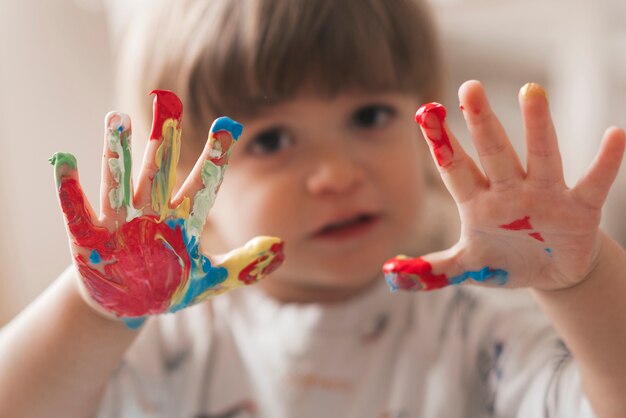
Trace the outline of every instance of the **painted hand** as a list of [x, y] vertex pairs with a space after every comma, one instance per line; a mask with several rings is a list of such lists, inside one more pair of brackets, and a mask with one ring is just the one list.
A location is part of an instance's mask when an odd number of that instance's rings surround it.
[[65, 216], [72, 254], [81, 279], [81, 290], [86, 300], [99, 311], [123, 319], [129, 327], [139, 327], [147, 316], [175, 311], [235, 288], [254, 283], [279, 267], [283, 260], [283, 241], [269, 237], [257, 237], [242, 247], [223, 256], [215, 263], [200, 251], [200, 237], [206, 218], [223, 178], [233, 146], [242, 132], [243, 126], [224, 116], [213, 123], [203, 154], [176, 196], [172, 198], [180, 146], [182, 104], [172, 92], [157, 90], [155, 94], [153, 126], [138, 183], [137, 192], [133, 190], [131, 167], [131, 125], [128, 115], [112, 112], [105, 118], [105, 141], [102, 172], [101, 217], [96, 217], [79, 184], [76, 160], [71, 154], [57, 153], [52, 157], [61, 207]]
[[527, 286], [545, 290], [556, 290], [573, 286], [584, 280], [594, 267], [600, 249], [599, 228], [602, 207], [619, 168], [624, 150], [625, 135], [623, 129], [611, 128], [606, 131], [596, 159], [572, 189], [565, 184], [556, 134], [552, 123], [544, 90], [536, 84], [528, 84], [521, 89], [519, 98], [526, 135], [527, 164], [524, 170], [504, 130], [490, 108], [482, 86], [477, 81], [464, 83], [459, 92], [461, 107], [478, 154], [483, 170], [466, 154], [445, 124], [445, 107], [432, 103], [421, 107], [415, 115], [439, 168], [440, 174], [457, 205], [462, 223], [461, 237], [457, 244], [448, 250], [413, 259], [401, 256], [389, 260], [383, 268], [391, 289], [430, 290], [454, 284], [467, 283], [515, 287]]

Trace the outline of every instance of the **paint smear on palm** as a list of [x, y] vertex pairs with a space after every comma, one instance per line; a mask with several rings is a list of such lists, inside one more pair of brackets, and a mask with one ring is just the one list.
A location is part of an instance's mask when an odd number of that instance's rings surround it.
[[433, 290], [453, 285], [457, 285], [465, 282], [469, 280], [482, 283], [493, 283], [500, 286], [504, 285], [508, 280], [508, 272], [502, 269], [496, 269], [486, 266], [478, 270], [464, 272], [460, 275], [449, 277], [445, 274], [437, 274], [433, 273], [431, 264], [422, 258], [411, 258], [404, 256], [397, 256], [387, 261], [383, 266], [383, 271], [386, 280], [389, 286], [392, 291], [402, 290], [423, 291]]
[[57, 153], [51, 160], [55, 168], [61, 206], [66, 218], [69, 233], [75, 246], [74, 259], [86, 287], [93, 299], [107, 311], [123, 318], [129, 327], [139, 327], [147, 315], [177, 311], [189, 305], [234, 288], [256, 282], [277, 268], [284, 261], [282, 240], [271, 237], [257, 237], [245, 246], [228, 254], [219, 265], [214, 265], [199, 250], [202, 228], [221, 182], [232, 148], [242, 131], [242, 126], [228, 118], [220, 118], [213, 124], [209, 138], [209, 157], [202, 165], [202, 188], [195, 194], [193, 210], [189, 212], [189, 200], [171, 210], [169, 204], [175, 181], [175, 172], [180, 146], [180, 122], [183, 107], [173, 92], [155, 91], [154, 121], [151, 139], [162, 141], [156, 154], [158, 171], [154, 177], [152, 207], [157, 215], [143, 215], [132, 206], [132, 192], [130, 160], [130, 122], [125, 115], [113, 113], [107, 117], [108, 144], [115, 156], [108, 162], [112, 177], [116, 183], [109, 197], [115, 208], [127, 207], [127, 221], [114, 232], [96, 225], [75, 175], [76, 161], [71, 154]]
[[[530, 222], [530, 216], [526, 216], [515, 220], [507, 224], [499, 225], [499, 228], [514, 231], [531, 231], [534, 229]], [[532, 238], [536, 240], [541, 242], [545, 242], [545, 240], [541, 233], [537, 231], [532, 232], [528, 232], [527, 235]], [[552, 256], [552, 249], [548, 247], [545, 247], [544, 250], [549, 256]]]

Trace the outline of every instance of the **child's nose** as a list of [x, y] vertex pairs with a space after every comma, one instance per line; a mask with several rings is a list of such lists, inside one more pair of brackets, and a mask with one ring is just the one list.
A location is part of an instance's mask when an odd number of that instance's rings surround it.
[[349, 155], [349, 149], [345, 153], [341, 152], [335, 152], [321, 157], [315, 162], [314, 167], [307, 179], [307, 187], [309, 192], [313, 195], [324, 196], [322, 195], [343, 194], [352, 192], [359, 188], [363, 181], [364, 177], [364, 170], [353, 157]]

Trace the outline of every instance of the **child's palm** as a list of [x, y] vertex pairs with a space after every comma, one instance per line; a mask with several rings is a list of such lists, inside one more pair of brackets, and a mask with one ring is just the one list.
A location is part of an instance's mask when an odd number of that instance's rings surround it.
[[216, 266], [200, 250], [200, 237], [206, 217], [221, 183], [231, 150], [242, 129], [240, 125], [227, 118], [215, 120], [203, 154], [177, 196], [172, 199], [180, 142], [180, 121], [183, 106], [172, 92], [156, 91], [153, 128], [135, 194], [131, 178], [130, 121], [125, 114], [111, 113], [107, 116], [101, 199], [102, 217], [96, 218], [79, 185], [75, 158], [69, 154], [55, 154], [52, 161], [56, 168], [59, 197], [66, 220], [74, 258], [90, 303], [96, 302], [98, 308], [122, 318], [131, 326], [139, 325], [147, 315], [172, 312], [242, 285], [253, 283], [278, 267], [283, 261], [282, 242], [276, 238], [258, 237], [243, 247], [228, 254]]
[[526, 132], [527, 166], [524, 170], [503, 129], [490, 109], [481, 86], [471, 81], [461, 89], [461, 104], [485, 174], [465, 153], [444, 123], [445, 111], [440, 105], [432, 104], [420, 108], [416, 117], [428, 140], [444, 181], [457, 204], [462, 222], [462, 237], [452, 249], [416, 259], [401, 257], [392, 259], [383, 267], [391, 287], [415, 290], [440, 288], [451, 284], [470, 283], [485, 283], [512, 286], [529, 286], [544, 290], [564, 288], [575, 285], [585, 278], [593, 268], [598, 252], [601, 209], [609, 189], [617, 174], [624, 148], [624, 132], [617, 129], [608, 130], [596, 160], [575, 187], [570, 189], [565, 185], [555, 131], [551, 122], [545, 94], [538, 85], [528, 85], [520, 99]]
[[539, 288], [561, 288], [575, 284], [588, 273], [597, 251], [596, 245], [600, 215], [600, 208], [585, 207], [561, 184], [546, 187], [530, 184], [516, 184], [510, 190], [486, 192], [460, 206], [463, 228], [458, 263], [466, 270], [477, 263], [506, 270], [511, 286], [531, 286]]

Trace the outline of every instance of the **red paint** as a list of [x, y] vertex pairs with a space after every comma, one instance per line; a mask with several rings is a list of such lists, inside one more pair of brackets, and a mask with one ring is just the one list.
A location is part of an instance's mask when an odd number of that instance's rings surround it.
[[110, 233], [106, 228], [94, 226], [86, 207], [83, 193], [75, 179], [63, 179], [60, 188], [60, 198], [62, 209], [67, 218], [68, 227], [76, 245], [89, 250], [96, 250], [100, 255], [99, 269], [92, 267], [87, 258], [81, 254], [75, 255], [75, 261], [86, 286], [95, 301], [108, 310], [120, 316], [133, 317], [161, 313], [167, 309], [174, 292], [179, 286], [183, 286], [189, 276], [190, 262], [180, 227], [171, 228], [154, 216], [142, 216], [122, 225], [117, 231]]
[[[219, 157], [211, 157], [209, 160], [218, 166], [222, 166], [228, 164], [229, 158], [228, 152], [233, 142], [232, 134], [226, 130], [221, 130], [213, 133], [214, 141], [219, 144], [220, 149], [221, 153]], [[214, 144], [212, 149], [218, 149]]]
[[153, 124], [150, 136], [150, 140], [159, 140], [162, 136], [162, 128], [165, 121], [169, 119], [174, 119], [178, 121], [179, 127], [182, 116], [183, 108], [180, 100], [173, 92], [165, 90], [154, 90], [149, 94], [156, 94], [153, 103]]
[[432, 265], [421, 258], [415, 258], [409, 259], [396, 257], [387, 261], [383, 266], [383, 272], [385, 275], [392, 274], [396, 274], [396, 281], [395, 286], [403, 290], [431, 290], [445, 287], [450, 284], [448, 278], [445, 274], [436, 275], [432, 273]]
[[537, 240], [543, 242], [545, 242], [545, 240], [542, 236], [541, 233], [537, 232], [532, 232], [534, 233], [529, 233], [528, 235]]
[[[256, 259], [242, 270], [239, 275], [238, 279], [245, 284], [248, 285], [252, 284], [258, 281], [259, 276], [263, 276], [269, 274], [277, 269], [283, 262], [285, 257], [283, 251], [284, 245], [283, 241], [278, 243], [273, 244], [267, 252]], [[263, 262], [270, 258], [272, 258], [269, 264], [260, 271], [253, 272], [258, 264]]]
[[93, 247], [99, 243], [105, 241], [109, 235], [109, 231], [103, 227], [98, 227], [93, 224], [91, 215], [85, 206], [83, 193], [77, 180], [73, 178], [64, 178], [59, 189], [59, 197], [62, 209], [64, 213], [69, 231], [74, 240], [74, 244], [78, 246]]
[[528, 216], [523, 217], [525, 218], [521, 218], [514, 221], [508, 224], [500, 225], [499, 227], [504, 229], [511, 230], [532, 230], [533, 228], [531, 225], [529, 219], [531, 218]]
[[460, 110], [463, 111], [465, 110], [465, 107], [463, 105], [459, 105]]
[[[529, 215], [524, 217], [516, 220], [508, 224], [498, 226], [501, 228], [511, 230], [532, 230], [533, 228], [530, 223], [530, 219]], [[541, 242], [546, 242], [540, 232], [531, 232], [527, 235]]]
[[[432, 102], [420, 107], [416, 113], [415, 118], [416, 122], [422, 127], [429, 141], [431, 142], [433, 150], [439, 166], [444, 167], [449, 163], [450, 158], [454, 153], [444, 126], [447, 111], [444, 106], [438, 103]], [[450, 156], [445, 156], [441, 151], [446, 148], [450, 151]], [[435, 123], [433, 127], [433, 120]]]

